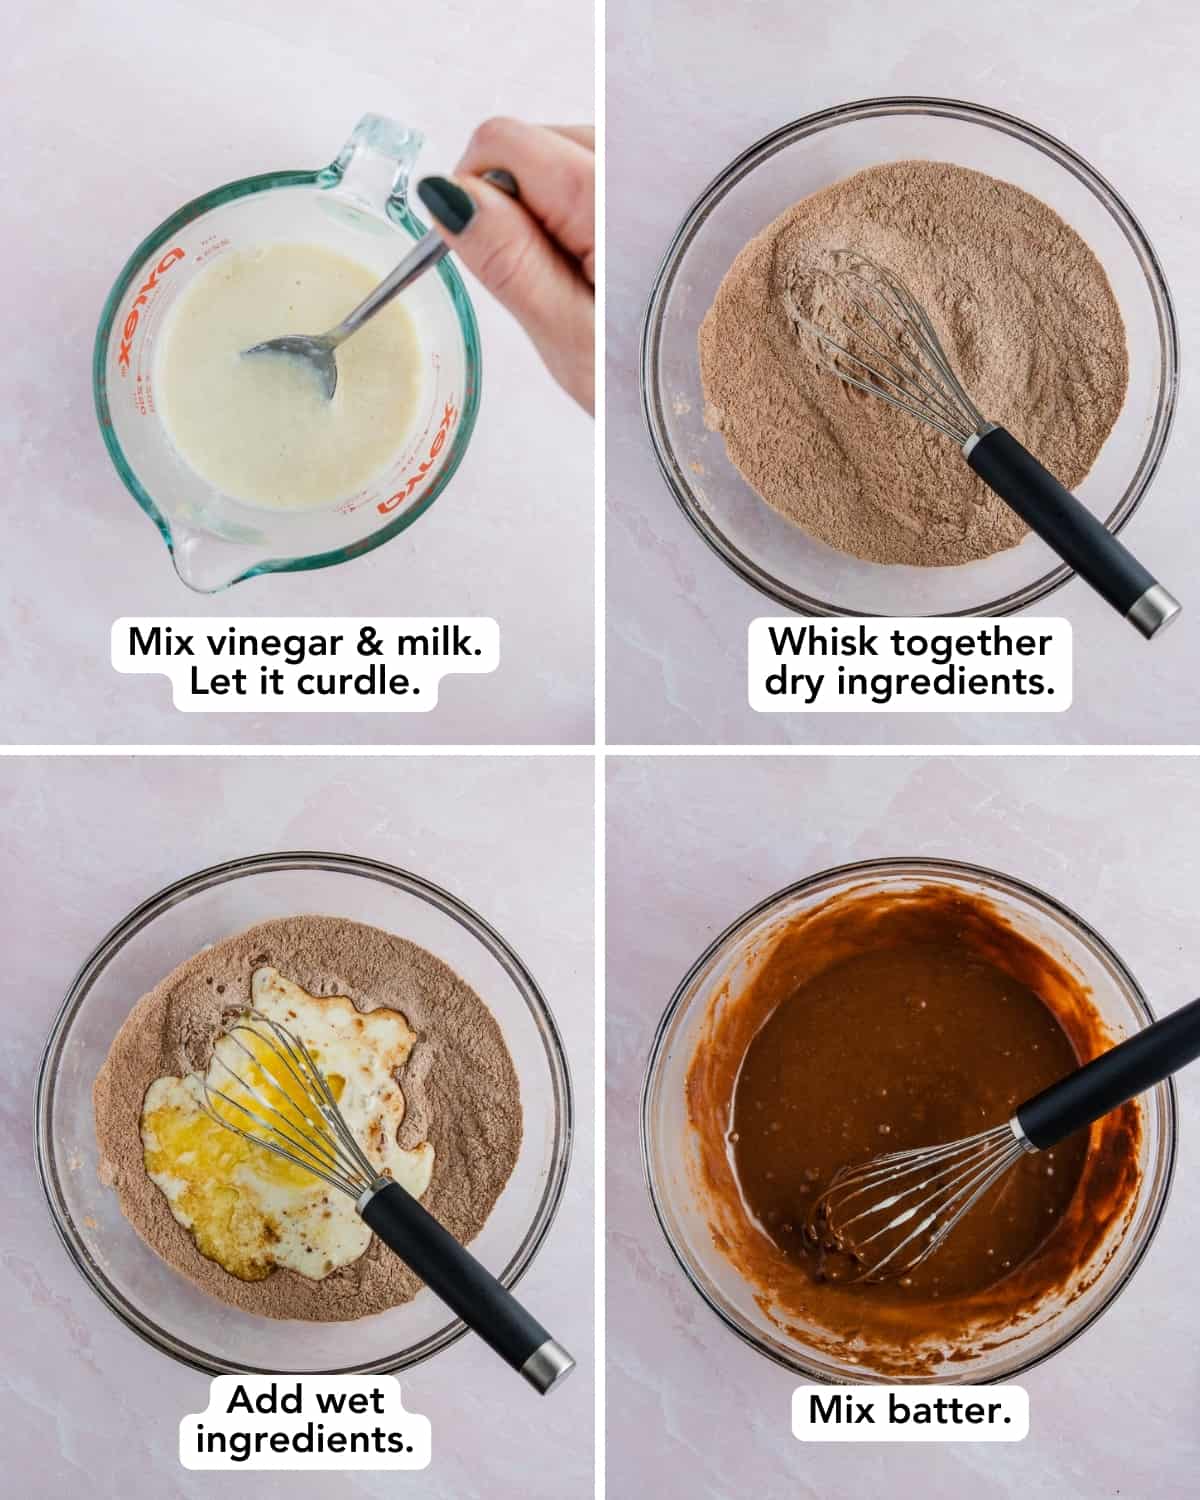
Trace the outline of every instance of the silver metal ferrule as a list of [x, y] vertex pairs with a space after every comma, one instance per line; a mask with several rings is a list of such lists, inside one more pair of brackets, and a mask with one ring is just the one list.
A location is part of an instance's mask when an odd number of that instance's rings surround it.
[[393, 1179], [382, 1176], [374, 1179], [355, 1201], [355, 1209], [361, 1216], [368, 1203], [381, 1191], [390, 1185]]
[[1142, 594], [1127, 613], [1126, 617], [1146, 639], [1152, 638], [1174, 620], [1181, 611], [1181, 605], [1161, 584], [1155, 583]]
[[986, 422], [976, 431], [972, 434], [962, 446], [963, 457], [969, 457], [976, 446], [981, 440], [992, 432], [997, 430], [998, 424]]
[[547, 1339], [521, 1366], [520, 1373], [536, 1391], [544, 1395], [562, 1382], [575, 1366], [574, 1358], [554, 1339]]
[[1009, 1128], [1017, 1142], [1025, 1152], [1033, 1153], [1039, 1149], [1029, 1140], [1017, 1116], [1015, 1114], [1008, 1122]]

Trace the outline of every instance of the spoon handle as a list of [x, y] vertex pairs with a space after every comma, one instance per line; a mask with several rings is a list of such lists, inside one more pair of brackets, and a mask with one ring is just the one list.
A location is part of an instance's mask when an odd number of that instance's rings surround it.
[[[450, 253], [450, 247], [435, 229], [425, 233], [401, 261], [337, 326], [323, 337], [327, 347], [334, 348], [353, 334], [370, 318], [421, 275], [435, 266]], [[486, 180], [512, 197], [517, 197], [517, 185], [511, 174], [500, 169], [484, 173]]]
[[427, 270], [439, 263], [449, 252], [450, 248], [436, 231], [427, 231], [401, 261], [324, 339], [330, 348], [335, 347], [358, 330], [364, 323]]
[[1030, 1145], [1039, 1150], [1048, 1148], [1075, 1130], [1094, 1121], [1131, 1098], [1158, 1083], [1200, 1056], [1200, 998], [1183, 1006], [1105, 1052], [1026, 1102], [1016, 1111], [1016, 1119]]

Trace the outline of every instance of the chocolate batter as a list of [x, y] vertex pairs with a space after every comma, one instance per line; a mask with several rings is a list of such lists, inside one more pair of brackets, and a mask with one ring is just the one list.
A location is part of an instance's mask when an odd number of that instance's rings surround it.
[[[956, 1140], [1007, 1120], [1017, 1105], [1079, 1065], [1066, 1033], [1033, 991], [956, 941], [951, 932], [848, 958], [800, 986], [765, 1022], [745, 1056], [733, 1099], [733, 1142], [737, 1174], [750, 1209], [785, 1256], [807, 1259], [813, 1254], [803, 1224], [808, 1208], [839, 1167], [886, 1152]], [[872, 1294], [875, 1301], [911, 1302], [984, 1290], [1030, 1258], [1062, 1217], [1079, 1181], [1088, 1145], [1084, 1129], [1049, 1151], [1024, 1157], [970, 1214], [938, 1253], [900, 1280], [883, 1281]]]
[[941, 1249], [903, 1279], [850, 1286], [803, 1233], [810, 1205], [839, 1167], [888, 1151], [952, 1140], [1004, 1122], [1024, 1100], [1112, 1043], [1082, 984], [1060, 964], [1015, 931], [989, 902], [932, 884], [901, 896], [850, 891], [774, 933], [751, 982], [736, 994], [716, 996], [688, 1073], [689, 1114], [700, 1141], [700, 1181], [717, 1245], [757, 1289], [760, 1307], [794, 1335], [886, 1371], [912, 1373], [1013, 1327], [1055, 1295], [1071, 1295], [1109, 1230], [1129, 1213], [1136, 1193], [1140, 1112], [1134, 1102], [1048, 1151], [1025, 1157], [969, 1215]]

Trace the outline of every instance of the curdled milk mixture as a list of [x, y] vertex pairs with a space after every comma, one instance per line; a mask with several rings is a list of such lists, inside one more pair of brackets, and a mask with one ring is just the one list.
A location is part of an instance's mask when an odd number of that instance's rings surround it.
[[279, 510], [311, 510], [335, 504], [363, 487], [390, 461], [409, 432], [418, 406], [423, 378], [420, 346], [410, 314], [398, 297], [337, 349], [338, 383], [333, 400], [326, 399], [314, 374], [299, 359], [277, 355], [242, 356], [253, 345], [285, 334], [322, 334], [336, 325], [380, 280], [365, 266], [316, 245], [276, 244], [268, 247], [227, 253], [200, 274], [171, 311], [163, 333], [155, 378], [163, 420], [182, 459], [214, 487], [247, 504]]

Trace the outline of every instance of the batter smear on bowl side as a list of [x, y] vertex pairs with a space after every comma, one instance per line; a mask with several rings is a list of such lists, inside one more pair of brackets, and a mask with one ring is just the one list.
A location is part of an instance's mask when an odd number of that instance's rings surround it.
[[858, 251], [897, 274], [929, 313], [953, 366], [988, 419], [1007, 427], [1070, 490], [1086, 477], [1120, 414], [1128, 385], [1128, 357], [1121, 313], [1100, 261], [1077, 233], [1044, 203], [1011, 184], [943, 162], [906, 161], [875, 166], [804, 198], [762, 230], [736, 257], [700, 327], [699, 358], [708, 426], [721, 432], [729, 458], [763, 499], [804, 531], [842, 552], [876, 563], [940, 566], [968, 563], [1014, 546], [1027, 534], [1025, 524], [967, 468], [952, 442], [877, 399], [838, 380], [817, 358], [812, 343], [797, 337], [789, 312], [789, 293], [810, 266], [845, 248]]
[[464, 1245], [480, 1231], [516, 1164], [523, 1134], [517, 1074], [499, 1028], [481, 998], [443, 962], [410, 941], [339, 917], [303, 916], [264, 922], [186, 960], [134, 1005], [113, 1043], [93, 1089], [101, 1178], [117, 1191], [122, 1211], [144, 1241], [171, 1266], [220, 1301], [262, 1316], [344, 1322], [409, 1301], [423, 1284], [401, 1259], [380, 1246], [342, 1193], [214, 1123], [199, 1107], [201, 1076], [219, 1081], [222, 1022], [254, 1006], [296, 1033], [316, 1055], [343, 1112], [371, 1160], [408, 1190]]
[[1139, 1106], [1132, 1102], [1045, 1152], [1024, 1157], [972, 1210], [937, 1252], [902, 1278], [864, 1284], [851, 1257], [829, 1253], [805, 1231], [810, 1209], [837, 1169], [889, 1151], [936, 1145], [1005, 1122], [1020, 1103], [1111, 1044], [1084, 989], [1056, 960], [1018, 933], [982, 898], [932, 887], [885, 897], [850, 891], [785, 927], [745, 988], [713, 1004], [687, 1074], [689, 1119], [699, 1144], [697, 1188], [708, 1210], [714, 1241], [753, 1287], [762, 1311], [797, 1336], [885, 1373], [912, 1373], [1005, 1333], [1053, 1297], [1067, 1297], [1114, 1225], [1122, 1223], [1138, 1185]]

